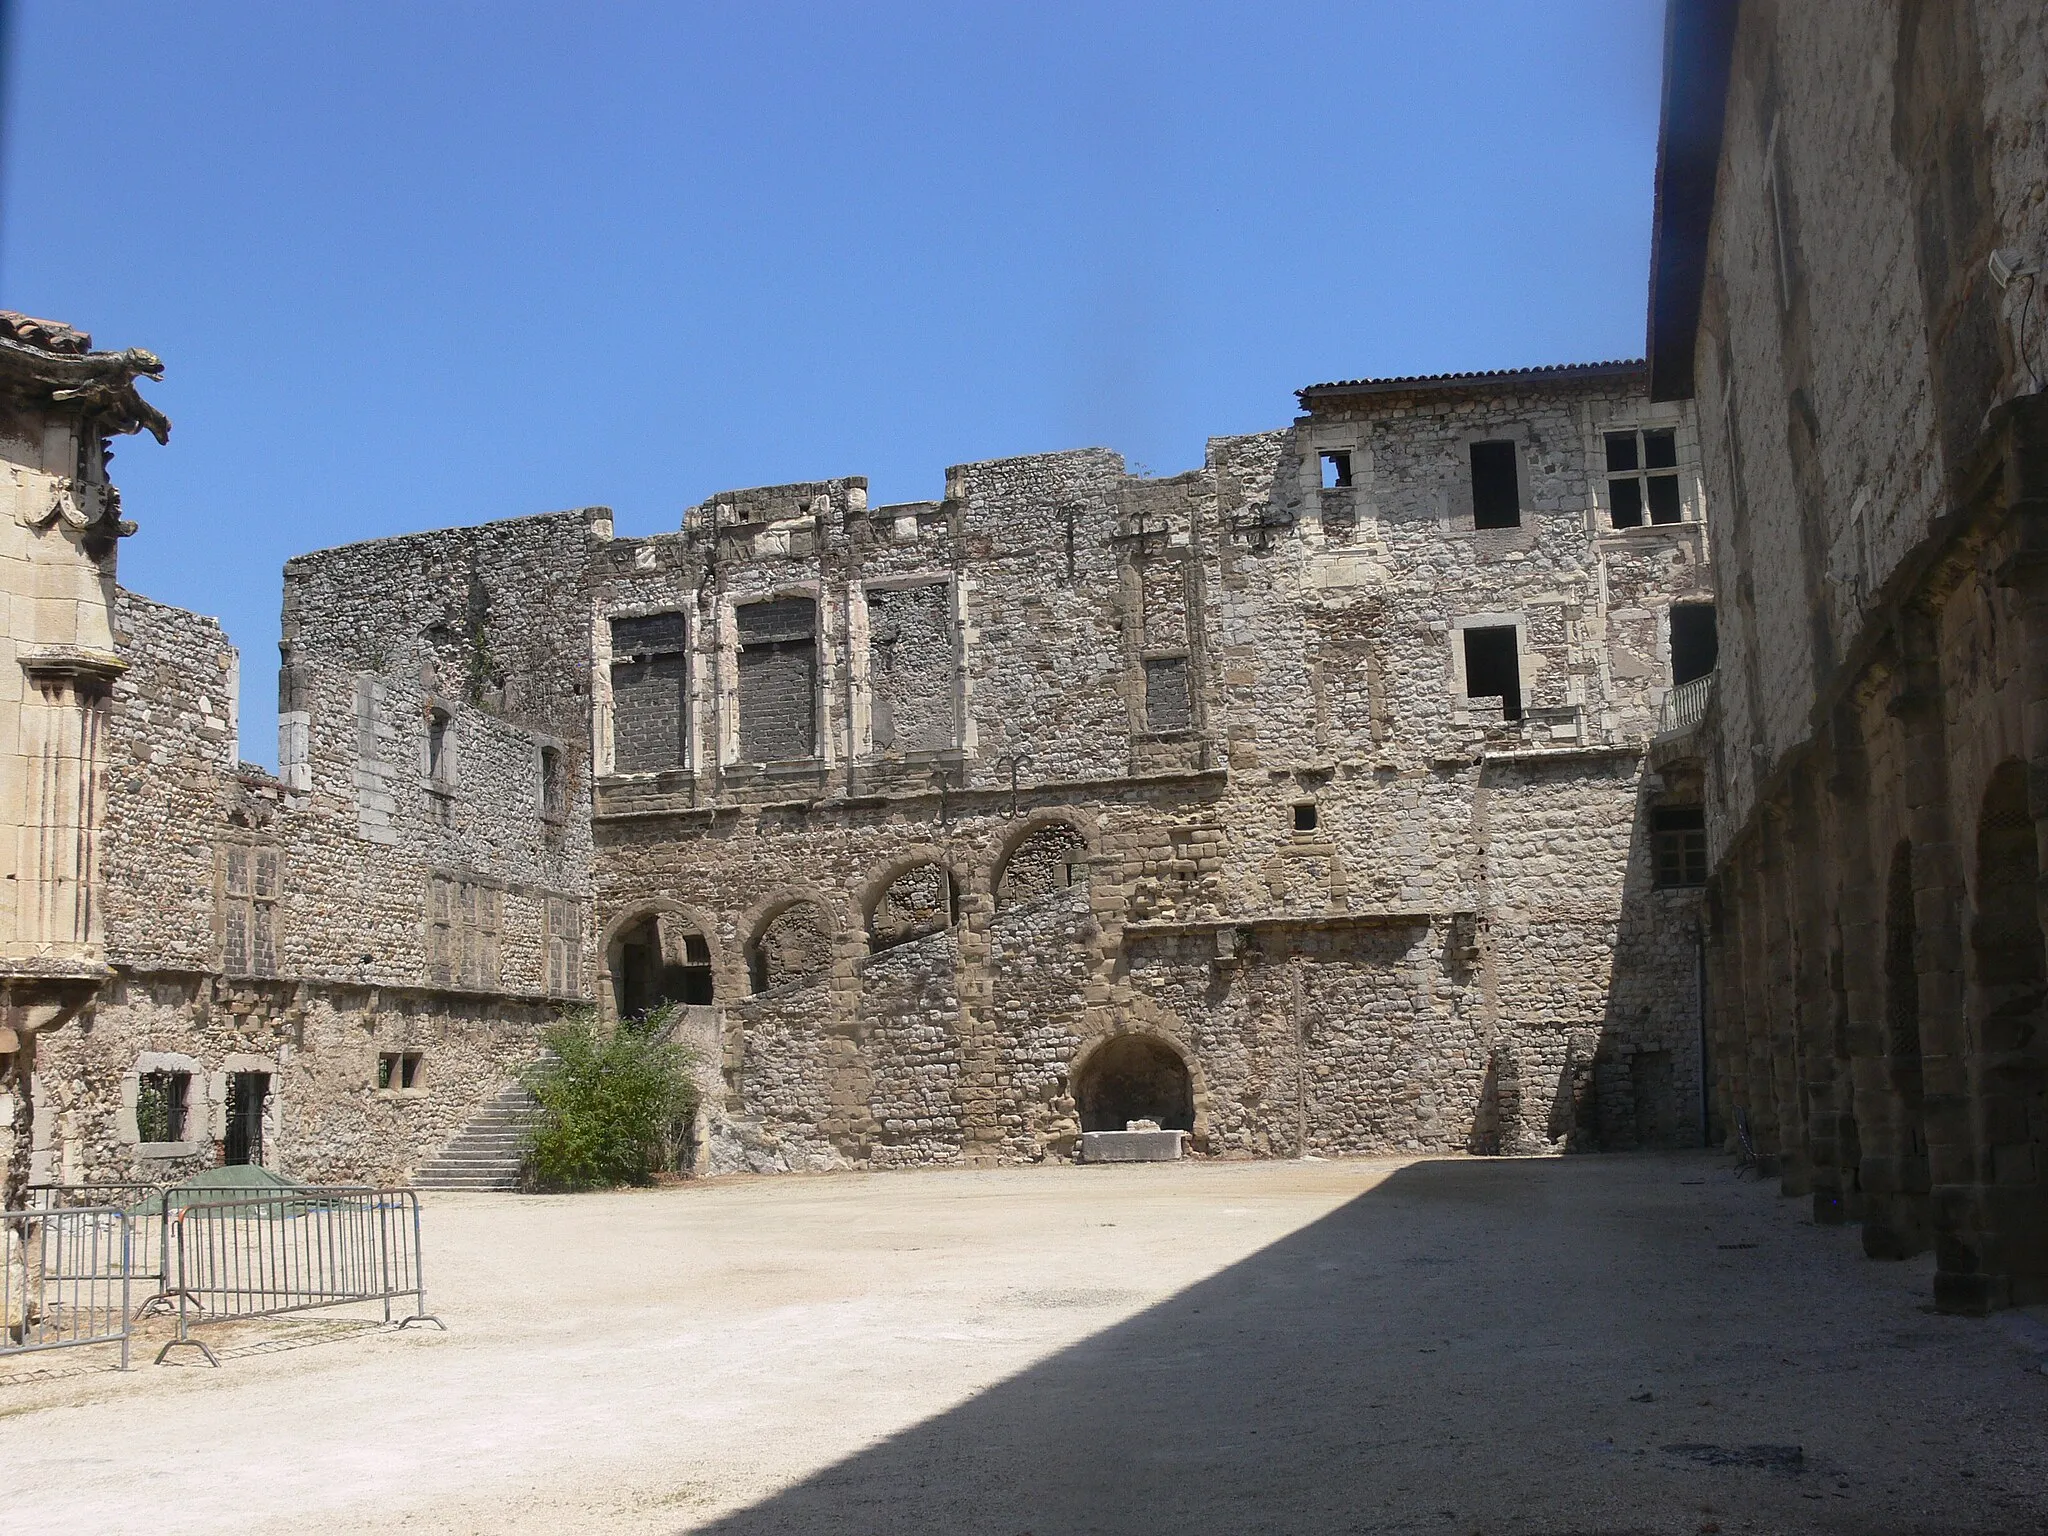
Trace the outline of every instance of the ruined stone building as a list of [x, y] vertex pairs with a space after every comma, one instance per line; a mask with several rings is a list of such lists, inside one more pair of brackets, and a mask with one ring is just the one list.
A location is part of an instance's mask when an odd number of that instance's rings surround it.
[[321, 1178], [413, 1177], [531, 1061], [542, 1024], [578, 1001], [628, 1016], [669, 1001], [702, 1054], [709, 1094], [696, 1154], [705, 1169], [883, 1167], [1069, 1157], [1081, 1132], [1153, 1118], [1216, 1156], [1699, 1144], [1702, 1122], [1699, 894], [1705, 847], [1697, 765], [1650, 766], [1714, 662], [1709, 539], [1690, 407], [1651, 403], [1641, 363], [1315, 385], [1291, 428], [1212, 441], [1200, 469], [1147, 479], [1099, 449], [955, 466], [936, 502], [872, 507], [858, 477], [712, 495], [663, 536], [621, 539], [601, 508], [355, 544], [286, 566], [278, 772], [238, 762], [235, 653], [215, 623], [122, 591], [108, 619], [123, 666], [105, 706], [105, 982], [91, 1008], [38, 1045], [36, 1172], [64, 1180], [175, 1172], [227, 1158]]
[[1660, 748], [1698, 762], [1709, 782], [1711, 1069], [1717, 1135], [1747, 1133], [1790, 1195], [1811, 1196], [1818, 1220], [1857, 1221], [1872, 1256], [1936, 1251], [1938, 1304], [1961, 1312], [2048, 1299], [2048, 963], [2043, 941], [2043, 835], [2048, 826], [2048, 320], [2048, 16], [2037, 0], [1901, 0], [1856, 7], [1676, 0], [1670, 12], [1651, 305], [1652, 395], [1698, 403], [1707, 493], [1715, 509], [1723, 655], [1699, 729]]

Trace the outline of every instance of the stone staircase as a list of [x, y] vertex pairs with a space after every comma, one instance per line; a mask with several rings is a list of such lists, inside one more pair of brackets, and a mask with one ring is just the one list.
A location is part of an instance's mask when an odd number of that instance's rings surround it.
[[423, 1164], [414, 1182], [417, 1188], [431, 1190], [514, 1190], [520, 1187], [519, 1174], [525, 1142], [540, 1112], [538, 1104], [523, 1087], [515, 1083], [477, 1113], [440, 1152]]

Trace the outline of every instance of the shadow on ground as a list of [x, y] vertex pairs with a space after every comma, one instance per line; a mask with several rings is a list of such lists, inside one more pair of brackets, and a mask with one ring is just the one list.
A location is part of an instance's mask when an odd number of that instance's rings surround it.
[[[1850, 1236], [1802, 1227], [1762, 1188], [1734, 1183], [1720, 1159], [1697, 1154], [1632, 1157], [1629, 1177], [1615, 1178], [1614, 1159], [1435, 1161], [1409, 1166], [1342, 1208], [1227, 1270], [937, 1416], [703, 1529], [729, 1536], [822, 1532], [1116, 1533], [1503, 1532], [2007, 1532], [2044, 1529], [2040, 1449], [2048, 1423], [2048, 1382], [1981, 1326], [1919, 1312], [1913, 1274], [1861, 1261]], [[1076, 1272], [1073, 1295], [1084, 1300], [1133, 1277]], [[989, 1302], [992, 1323], [1006, 1304], [1057, 1304], [1058, 1293]]]

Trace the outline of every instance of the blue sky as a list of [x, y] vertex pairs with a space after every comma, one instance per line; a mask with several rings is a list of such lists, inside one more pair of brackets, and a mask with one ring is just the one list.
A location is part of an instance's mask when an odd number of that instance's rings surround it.
[[0, 304], [89, 328], [101, 346], [147, 345], [169, 368], [151, 395], [175, 422], [171, 446], [122, 440], [113, 470], [141, 530], [121, 551], [124, 585], [222, 618], [244, 653], [244, 756], [272, 763], [280, 564], [292, 553], [381, 535], [589, 504], [613, 505], [623, 533], [675, 528], [683, 508], [720, 488], [866, 473], [877, 502], [938, 497], [947, 463], [1100, 444], [1159, 474], [1199, 464], [1205, 437], [1285, 424], [1298, 386], [1331, 378], [1638, 356], [1642, 348], [1662, 7], [1656, 0], [1562, 3], [932, 5], [180, 4], [23, 0], [7, 97]]

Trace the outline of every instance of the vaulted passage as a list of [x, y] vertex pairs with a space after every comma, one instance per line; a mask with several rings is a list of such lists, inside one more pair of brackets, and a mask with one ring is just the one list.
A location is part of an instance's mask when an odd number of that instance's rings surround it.
[[618, 1016], [631, 1019], [668, 1004], [708, 1004], [714, 1001], [714, 985], [708, 940], [679, 919], [655, 914], [636, 922], [613, 940], [608, 958]]
[[1153, 1120], [1163, 1129], [1194, 1130], [1192, 1084], [1186, 1067], [1177, 1053], [1161, 1041], [1144, 1035], [1128, 1035], [1108, 1042], [1090, 1056], [1076, 1075], [1073, 1087], [1083, 1131], [1122, 1131], [1131, 1120]]

